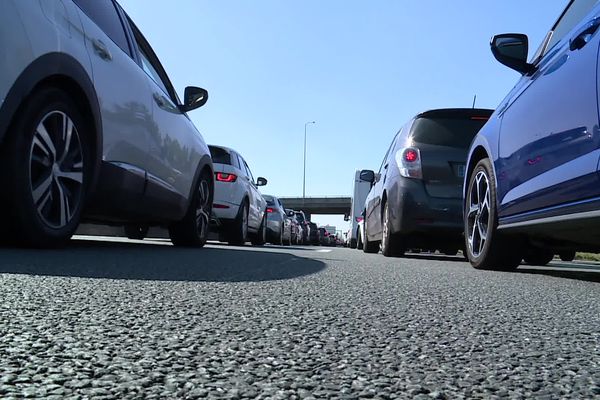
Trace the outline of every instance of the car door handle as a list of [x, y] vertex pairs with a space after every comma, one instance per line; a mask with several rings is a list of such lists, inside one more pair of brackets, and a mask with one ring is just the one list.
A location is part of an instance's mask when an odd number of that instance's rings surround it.
[[570, 50], [573, 51], [579, 50], [586, 46], [597, 31], [600, 27], [600, 17], [597, 17], [584, 26], [585, 27], [577, 33], [575, 37], [570, 41]]
[[110, 61], [112, 60], [112, 56], [110, 52], [106, 46], [101, 40], [97, 39], [93, 39], [92, 42], [95, 53], [101, 58], [106, 61]]

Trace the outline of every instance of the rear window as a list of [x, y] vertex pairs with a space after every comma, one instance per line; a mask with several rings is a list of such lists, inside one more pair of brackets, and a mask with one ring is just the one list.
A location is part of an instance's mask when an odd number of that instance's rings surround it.
[[276, 205], [275, 204], [274, 198], [270, 196], [263, 196], [267, 203], [267, 205], [272, 206]]
[[230, 153], [222, 148], [209, 146], [213, 163], [217, 163], [229, 165], [232, 165]]
[[487, 116], [478, 117], [447, 118], [420, 118], [415, 121], [412, 130], [412, 140], [416, 143], [444, 146], [459, 148], [468, 148], [474, 137], [485, 124], [489, 120]]

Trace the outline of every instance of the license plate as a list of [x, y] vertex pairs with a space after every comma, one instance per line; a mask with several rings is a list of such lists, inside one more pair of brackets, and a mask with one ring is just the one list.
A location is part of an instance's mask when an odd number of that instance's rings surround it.
[[465, 175], [466, 166], [464, 165], [458, 165], [457, 169], [457, 173], [459, 177], [464, 177]]

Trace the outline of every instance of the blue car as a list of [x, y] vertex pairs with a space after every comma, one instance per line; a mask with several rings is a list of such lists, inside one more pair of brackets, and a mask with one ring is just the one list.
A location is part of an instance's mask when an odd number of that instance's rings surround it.
[[495, 36], [491, 43], [492, 53], [499, 62], [521, 73], [522, 77], [475, 138], [470, 147], [464, 189], [464, 226], [467, 255], [473, 267], [481, 269], [514, 270], [522, 261], [534, 265], [546, 265], [557, 253], [564, 260], [574, 259], [575, 251], [600, 252], [600, 140], [598, 92], [599, 86], [600, 2], [588, 0], [571, 0], [534, 56], [528, 62], [528, 38], [521, 34], [506, 34]]

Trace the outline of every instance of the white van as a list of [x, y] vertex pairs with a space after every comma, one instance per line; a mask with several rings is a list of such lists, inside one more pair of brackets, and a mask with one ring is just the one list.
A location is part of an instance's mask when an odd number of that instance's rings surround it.
[[360, 179], [360, 171], [356, 171], [355, 173], [350, 220], [350, 232], [349, 243], [351, 248], [354, 249], [357, 247], [358, 230], [359, 229], [358, 224], [363, 218], [362, 214], [366, 200], [371, 188], [371, 183]]

